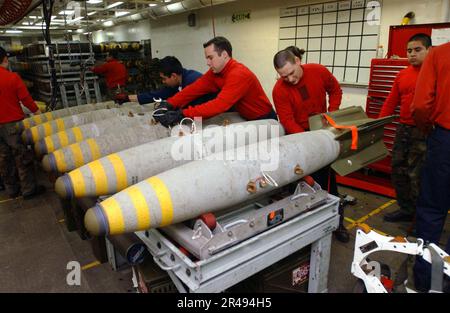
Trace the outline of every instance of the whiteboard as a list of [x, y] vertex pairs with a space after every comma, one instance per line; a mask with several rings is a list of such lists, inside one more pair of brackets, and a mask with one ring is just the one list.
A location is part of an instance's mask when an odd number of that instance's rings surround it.
[[301, 5], [299, 0], [299, 5], [280, 9], [279, 40], [278, 48], [280, 50], [292, 45], [296, 46], [306, 51], [301, 63], [319, 63], [327, 67], [340, 82], [352, 84], [367, 84], [369, 80], [370, 66], [371, 59], [375, 57], [379, 39], [381, 1], [365, 0], [352, 0], [329, 2], [310, 5]]

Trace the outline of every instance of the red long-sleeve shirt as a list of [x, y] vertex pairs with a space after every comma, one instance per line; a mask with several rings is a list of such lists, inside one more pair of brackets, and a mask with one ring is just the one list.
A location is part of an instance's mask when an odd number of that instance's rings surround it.
[[432, 48], [424, 62], [417, 81], [417, 87], [411, 108], [414, 119], [417, 125], [421, 125], [436, 124], [446, 129], [450, 129], [450, 42], [442, 45]]
[[20, 102], [34, 113], [38, 110], [38, 108], [18, 74], [11, 72], [0, 65], [0, 124], [22, 120], [25, 116], [21, 106]]
[[118, 87], [118, 85], [124, 87], [128, 79], [128, 73], [126, 68], [124, 64], [115, 59], [112, 59], [101, 65], [92, 68], [92, 71], [97, 74], [101, 74], [105, 76], [106, 84], [109, 89], [113, 89]]
[[411, 65], [399, 72], [393, 84], [390, 94], [383, 104], [379, 117], [385, 117], [393, 114], [397, 106], [400, 105], [400, 123], [415, 126], [415, 123], [412, 117], [411, 106], [414, 96], [418, 76], [420, 71], [420, 67], [415, 67]]
[[250, 71], [247, 67], [233, 59], [231, 59], [220, 73], [216, 74], [210, 69], [204, 75], [171, 98], [166, 100], [176, 108], [181, 108], [185, 106], [193, 100], [205, 94], [212, 93], [218, 93], [216, 98], [200, 105], [186, 108], [182, 111], [183, 115], [191, 118], [198, 117], [208, 118], [224, 112], [234, 106], [241, 116], [248, 120], [255, 120], [268, 114], [272, 111], [272, 106], [255, 74]]
[[342, 97], [342, 91], [338, 82], [335, 77], [331, 74], [327, 68], [319, 64], [302, 64], [303, 76], [295, 86], [286, 82], [282, 79], [278, 79], [274, 87], [272, 94], [277, 113], [281, 123], [288, 134], [302, 132], [309, 129], [309, 125], [308, 118], [313, 115], [327, 112], [326, 101], [326, 95], [328, 92], [329, 100], [328, 112], [338, 110], [341, 103]]

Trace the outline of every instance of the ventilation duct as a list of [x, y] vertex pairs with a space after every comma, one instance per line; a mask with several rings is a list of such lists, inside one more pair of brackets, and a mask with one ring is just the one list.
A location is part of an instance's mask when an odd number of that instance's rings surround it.
[[[117, 25], [125, 23], [136, 22], [143, 19], [149, 19], [147, 18], [157, 19], [160, 17], [168, 16], [199, 9], [211, 7], [211, 0], [184, 0], [178, 2], [162, 5], [155, 7], [150, 7], [143, 10], [130, 15], [119, 18], [113, 19], [114, 25]], [[104, 28], [104, 25], [101, 23], [94, 23], [89, 26], [90, 31], [93, 31]], [[212, 0], [212, 6], [223, 4], [236, 1], [237, 0]]]
[[[149, 15], [155, 18], [160, 17], [176, 14], [193, 10], [211, 7], [211, 0], [184, 0], [179, 2], [157, 7], [149, 8]], [[218, 5], [226, 3], [236, 1], [234, 0], [212, 0], [212, 6]]]
[[16, 21], [22, 18], [31, 4], [32, 0], [4, 0], [4, 1], [0, 8], [0, 25], [4, 26]]

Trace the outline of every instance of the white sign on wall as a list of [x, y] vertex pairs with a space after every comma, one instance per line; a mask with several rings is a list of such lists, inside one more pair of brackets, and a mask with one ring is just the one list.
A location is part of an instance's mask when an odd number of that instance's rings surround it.
[[450, 28], [442, 28], [440, 29], [432, 29], [431, 37], [433, 46], [436, 46], [450, 42]]
[[283, 49], [291, 45], [296, 46], [306, 51], [302, 63], [319, 63], [327, 67], [340, 82], [351, 83], [368, 84], [371, 58], [375, 58], [378, 45], [379, 29], [381, 14], [381, 1], [361, 0], [348, 0], [308, 5], [300, 5], [295, 7], [281, 8], [280, 13], [279, 44], [279, 49]]

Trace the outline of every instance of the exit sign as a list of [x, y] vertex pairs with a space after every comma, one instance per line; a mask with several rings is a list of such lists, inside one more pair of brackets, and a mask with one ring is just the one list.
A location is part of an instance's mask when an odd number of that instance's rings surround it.
[[251, 16], [251, 14], [249, 10], [248, 12], [234, 13], [231, 18], [233, 23], [244, 22], [242, 21], [250, 20]]

